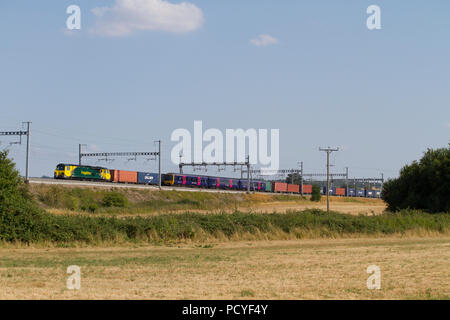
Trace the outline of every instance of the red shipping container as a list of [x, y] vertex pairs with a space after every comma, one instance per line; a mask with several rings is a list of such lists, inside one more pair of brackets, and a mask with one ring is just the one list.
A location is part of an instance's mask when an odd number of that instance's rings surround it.
[[115, 170], [110, 170], [111, 174], [111, 181], [115, 182], [128, 183], [137, 183], [137, 172], [133, 171]]
[[288, 185], [287, 183], [275, 182], [273, 184], [273, 192], [287, 192], [287, 185]]
[[335, 190], [335, 194], [338, 196], [345, 196], [345, 193], [346, 189], [344, 188], [336, 188]]
[[287, 191], [291, 193], [299, 193], [300, 191], [300, 186], [295, 184], [288, 184], [287, 187]]
[[303, 185], [303, 193], [306, 194], [312, 194], [312, 185]]
[[111, 181], [114, 182], [118, 182], [118, 170], [110, 170], [111, 177]]

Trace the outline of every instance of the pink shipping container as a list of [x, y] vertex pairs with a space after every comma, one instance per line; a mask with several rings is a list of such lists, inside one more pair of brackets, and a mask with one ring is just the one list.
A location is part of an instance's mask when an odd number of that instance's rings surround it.
[[303, 193], [306, 194], [312, 194], [312, 185], [303, 185]]
[[273, 192], [287, 192], [287, 188], [288, 184], [287, 183], [275, 182], [273, 184]]
[[287, 187], [287, 192], [292, 193], [299, 193], [300, 191], [300, 186], [295, 184], [288, 184]]
[[137, 172], [133, 171], [115, 170], [110, 170], [111, 174], [111, 181], [115, 182], [128, 183], [137, 183]]

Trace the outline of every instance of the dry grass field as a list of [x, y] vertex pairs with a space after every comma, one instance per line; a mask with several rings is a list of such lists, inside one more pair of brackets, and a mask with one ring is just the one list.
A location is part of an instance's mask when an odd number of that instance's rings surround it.
[[[4, 247], [0, 249], [0, 299], [7, 299], [450, 299], [450, 236], [424, 238], [412, 237], [304, 240], [211, 243], [199, 245], [186, 243], [171, 247], [165, 246], [140, 246], [84, 248], [21, 248], [17, 246]], [[66, 268], [70, 265], [78, 265], [81, 269], [81, 290], [66, 290]], [[381, 290], [367, 290], [366, 281], [369, 276], [366, 272], [367, 267], [374, 264], [381, 268]]]
[[[356, 215], [361, 214], [382, 214], [386, 209], [386, 205], [384, 201], [380, 199], [350, 198], [338, 197], [330, 197], [330, 207], [332, 211], [343, 213]], [[296, 211], [308, 209], [317, 209], [326, 210], [327, 206], [325, 197], [321, 198], [320, 202], [302, 201], [297, 202], [275, 201], [268, 203], [260, 204], [256, 204], [250, 207], [243, 207], [238, 210], [245, 212], [271, 213], [275, 212], [284, 213], [291, 210], [296, 210]]]

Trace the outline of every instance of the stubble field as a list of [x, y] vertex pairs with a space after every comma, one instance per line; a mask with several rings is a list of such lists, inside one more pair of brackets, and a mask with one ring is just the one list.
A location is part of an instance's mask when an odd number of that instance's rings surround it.
[[[411, 237], [388, 237], [382, 238], [299, 240], [211, 243], [199, 245], [186, 243], [171, 247], [165, 246], [139, 246], [91, 248], [2, 248], [0, 260], [0, 299], [7, 299], [450, 299], [450, 237], [429, 237], [425, 238]], [[67, 269], [71, 264], [81, 267], [81, 290], [70, 290], [66, 289]], [[368, 290], [366, 283], [369, 274], [365, 272], [369, 265], [377, 265], [381, 270], [381, 290]]]

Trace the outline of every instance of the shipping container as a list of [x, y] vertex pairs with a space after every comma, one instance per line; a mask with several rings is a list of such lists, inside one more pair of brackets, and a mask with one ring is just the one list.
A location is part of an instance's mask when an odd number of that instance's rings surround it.
[[137, 180], [138, 184], [150, 184], [155, 185], [159, 184], [159, 176], [157, 173], [139, 172], [138, 172], [137, 176]]
[[303, 185], [303, 194], [312, 194], [312, 185]]
[[111, 174], [111, 181], [125, 183], [137, 183], [137, 172], [135, 171], [115, 170], [110, 170]]
[[272, 192], [272, 182], [270, 181], [266, 181], [266, 186], [265, 191], [268, 192]]
[[345, 196], [346, 190], [345, 188], [333, 188], [334, 190], [333, 195], [340, 196]]
[[366, 190], [366, 197], [370, 198], [374, 197], [374, 191], [370, 190]]
[[353, 197], [357, 195], [356, 194], [355, 189], [351, 188], [350, 189], [349, 187], [347, 196]]
[[287, 192], [287, 185], [288, 185], [287, 183], [275, 182], [273, 184], [273, 192]]
[[356, 196], [359, 197], [363, 197], [365, 196], [365, 192], [364, 189], [357, 189], [356, 192]]
[[294, 184], [288, 184], [287, 187], [287, 192], [292, 193], [299, 193], [300, 191], [300, 185]]

